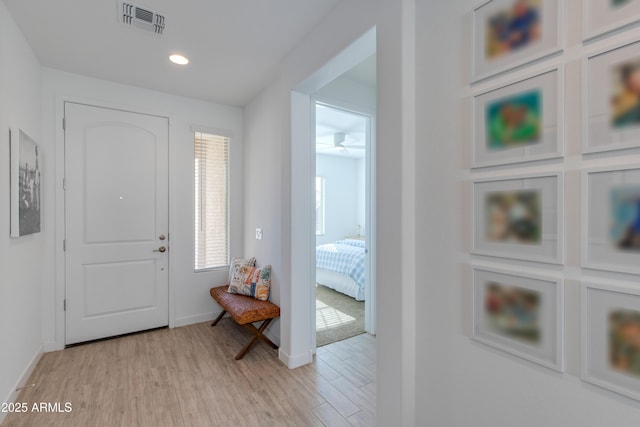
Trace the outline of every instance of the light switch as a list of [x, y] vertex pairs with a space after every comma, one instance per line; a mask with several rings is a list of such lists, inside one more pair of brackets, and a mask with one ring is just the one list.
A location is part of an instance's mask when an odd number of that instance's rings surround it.
[[263, 233], [261, 228], [256, 228], [256, 240], [262, 240], [263, 236]]

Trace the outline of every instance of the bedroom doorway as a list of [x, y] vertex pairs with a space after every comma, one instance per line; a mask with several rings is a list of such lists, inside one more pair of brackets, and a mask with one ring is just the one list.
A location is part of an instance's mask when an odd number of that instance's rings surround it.
[[375, 256], [374, 222], [374, 163], [372, 146], [374, 141], [376, 98], [376, 58], [374, 54], [317, 91], [313, 97], [315, 148], [315, 198], [314, 202], [316, 251], [315, 316], [316, 348], [364, 333], [375, 334], [375, 273], [373, 260]]
[[[376, 129], [376, 94], [372, 98], [372, 111], [356, 108], [357, 97], [353, 91], [341, 90], [331, 83], [369, 59], [373, 64], [373, 77], [378, 67], [377, 60], [370, 58], [376, 54], [377, 28], [372, 27], [325, 64], [301, 81], [290, 93], [291, 111], [290, 124], [291, 128], [290, 153], [290, 218], [288, 231], [289, 277], [290, 285], [286, 291], [285, 304], [290, 308], [281, 314], [281, 344], [279, 352], [279, 359], [291, 369], [312, 363], [316, 350], [315, 277], [316, 273], [315, 256], [316, 241], [315, 226], [315, 101], [321, 102], [371, 115], [371, 128]], [[371, 148], [368, 152], [370, 196], [370, 205], [375, 208], [375, 169], [375, 134], [375, 130], [371, 134]], [[376, 209], [371, 208], [368, 213], [371, 217], [365, 228], [371, 242], [375, 242], [376, 221], [375, 217]], [[375, 309], [376, 285], [372, 282], [370, 299], [366, 311]], [[369, 250], [369, 259], [376, 260], [375, 243]], [[376, 316], [370, 314], [372, 331], [376, 332]], [[327, 88], [334, 88], [332, 99], [325, 99]], [[370, 261], [369, 266], [375, 279], [375, 263]]]

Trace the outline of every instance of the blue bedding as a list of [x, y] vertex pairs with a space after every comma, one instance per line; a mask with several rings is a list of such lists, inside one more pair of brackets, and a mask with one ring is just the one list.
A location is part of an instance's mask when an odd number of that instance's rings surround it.
[[365, 275], [365, 242], [360, 240], [345, 239], [337, 241], [334, 243], [321, 245], [316, 247], [316, 267], [319, 268], [332, 271], [350, 276], [357, 284], [360, 289], [364, 291], [366, 278]]

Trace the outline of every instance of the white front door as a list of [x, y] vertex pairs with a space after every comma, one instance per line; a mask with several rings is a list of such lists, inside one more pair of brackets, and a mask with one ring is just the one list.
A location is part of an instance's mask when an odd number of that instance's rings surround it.
[[168, 324], [168, 118], [66, 102], [65, 107], [65, 217], [66, 239], [66, 344], [70, 344], [169, 325]]

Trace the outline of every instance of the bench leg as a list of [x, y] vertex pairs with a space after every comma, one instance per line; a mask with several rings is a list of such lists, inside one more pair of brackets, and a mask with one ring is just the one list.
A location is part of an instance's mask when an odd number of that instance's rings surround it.
[[248, 344], [239, 352], [235, 358], [235, 360], [239, 360], [243, 358], [250, 349], [258, 339], [262, 340], [269, 345], [274, 349], [279, 348], [269, 339], [263, 335], [263, 333], [269, 325], [273, 319], [267, 319], [257, 328], [251, 324], [242, 325], [247, 329], [254, 335]]
[[219, 315], [213, 322], [211, 325], [212, 327], [217, 325], [217, 324], [223, 317], [227, 312], [224, 309]]

